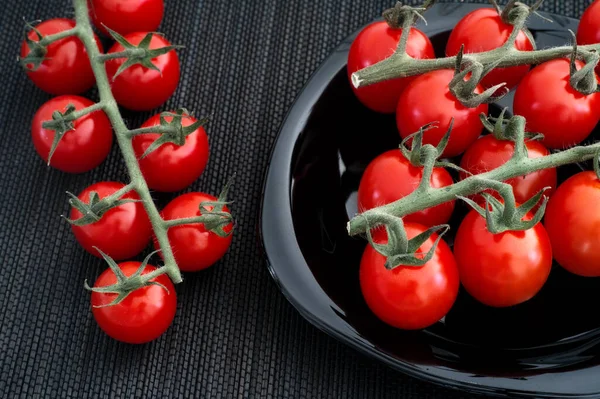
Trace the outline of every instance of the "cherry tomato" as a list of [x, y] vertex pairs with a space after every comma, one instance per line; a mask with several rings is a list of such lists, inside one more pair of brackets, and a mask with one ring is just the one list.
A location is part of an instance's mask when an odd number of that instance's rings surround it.
[[[86, 50], [82, 42], [76, 37], [71, 36], [54, 42], [46, 47], [47, 51], [45, 59], [37, 69], [33, 70], [28, 70], [27, 74], [36, 86], [49, 93], [57, 95], [64, 94], [78, 94], [90, 89], [95, 83], [95, 79]], [[44, 37], [74, 28], [75, 21], [63, 18], [46, 20], [35, 27]], [[24, 59], [30, 52], [30, 48], [24, 40], [21, 46], [20, 56]], [[33, 30], [28, 33], [28, 38], [36, 42], [40, 39]], [[96, 42], [101, 52], [103, 47], [95, 35]], [[28, 69], [32, 69], [33, 64], [28, 64]]]
[[[363, 211], [393, 202], [410, 194], [418, 187], [423, 175], [423, 168], [413, 166], [399, 150], [390, 150], [380, 155], [369, 164], [362, 177], [358, 192], [358, 199], [359, 209]], [[452, 201], [405, 216], [403, 221], [419, 223], [429, 227], [445, 223], [449, 220], [454, 208], [454, 201]], [[451, 176], [444, 168], [436, 167], [430, 179], [433, 188], [439, 188], [451, 185], [453, 181]]]
[[[570, 62], [566, 59], [556, 59], [542, 64], [531, 70], [520, 83], [516, 91], [514, 101], [514, 113], [525, 117], [527, 121], [527, 131], [544, 134], [544, 138], [542, 142], [546, 147], [553, 149], [560, 149], [580, 143], [590, 134], [600, 119], [600, 94], [583, 95], [570, 86]], [[577, 60], [577, 67], [581, 68], [583, 63]]]
[[[208, 140], [205, 129], [202, 126], [186, 137], [186, 143], [181, 146], [171, 143], [164, 144], [139, 161], [142, 172], [150, 188], [158, 191], [171, 192], [182, 190], [194, 182], [202, 173], [207, 163], [209, 153]], [[136, 155], [139, 159], [151, 144], [160, 137], [160, 134], [144, 134], [133, 138], [133, 147]], [[143, 124], [142, 128], [160, 125], [160, 113], [149, 119]], [[189, 126], [197, 121], [195, 117], [182, 118], [182, 126]], [[174, 117], [165, 117], [166, 122], [171, 122]]]
[[[93, 255], [100, 257], [100, 255], [93, 247], [97, 247], [115, 260], [122, 260], [136, 256], [144, 249], [150, 240], [152, 230], [150, 221], [141, 202], [130, 202], [111, 209], [105, 213], [98, 222], [82, 226], [71, 226], [77, 240], [84, 249]], [[79, 194], [78, 198], [86, 203], [90, 201], [90, 193], [97, 192], [101, 200], [125, 186], [121, 183], [115, 182], [99, 182], [88, 187]], [[72, 207], [70, 214], [70, 219], [75, 220], [81, 218], [83, 213]], [[121, 197], [139, 200], [139, 196], [133, 190]]]
[[[172, 50], [151, 60], [160, 71], [153, 70], [138, 64], [128, 68], [116, 77], [114, 77], [119, 67], [125, 62], [124, 58], [113, 59], [106, 62], [106, 70], [111, 83], [111, 88], [117, 103], [128, 109], [139, 111], [150, 110], [161, 105], [169, 99], [176, 90], [180, 76], [180, 64], [176, 52]], [[156, 49], [171, 45], [164, 37], [154, 34], [150, 43], [150, 49]], [[136, 32], [124, 36], [127, 41], [134, 45], [138, 45], [148, 32]], [[109, 49], [109, 54], [124, 51], [123, 45], [116, 43]]]
[[[378, 21], [365, 27], [354, 40], [350, 48], [347, 68], [349, 79], [352, 73], [376, 63], [391, 56], [397, 47], [403, 29], [392, 29], [386, 22]], [[396, 109], [400, 93], [414, 77], [395, 79], [356, 89], [352, 86], [354, 92], [363, 104], [374, 111], [385, 113], [393, 113]], [[411, 57], [419, 59], [430, 59], [435, 58], [433, 46], [428, 37], [418, 29], [412, 27], [407, 44], [407, 52]]]
[[[206, 269], [222, 258], [231, 244], [232, 236], [220, 237], [212, 231], [208, 231], [203, 224], [199, 223], [172, 227], [168, 230], [169, 240], [179, 267], [182, 271], [191, 272]], [[164, 220], [169, 220], [200, 216], [200, 203], [207, 201], [216, 201], [215, 197], [207, 194], [196, 192], [191, 192], [177, 197], [166, 206], [161, 213]], [[234, 227], [231, 223], [224, 230], [229, 233]], [[155, 249], [159, 248], [158, 241], [154, 239]], [[226, 206], [222, 210], [230, 212]], [[212, 210], [212, 206], [207, 206], [208, 210]]]
[[[464, 43], [464, 54], [482, 52], [495, 49], [505, 44], [513, 30], [513, 26], [504, 22], [495, 9], [489, 8], [482, 8], [469, 13], [459, 21], [452, 31], [447, 44], [446, 51], [447, 56], [453, 56], [458, 54]], [[501, 83], [506, 83], [506, 87], [510, 89], [516, 86], [529, 70], [530, 65], [523, 65], [509, 68], [496, 68], [486, 75], [481, 82], [482, 86], [486, 89]], [[514, 45], [515, 48], [521, 51], [532, 51], [534, 46], [522, 30], [518, 35]]]
[[[492, 135], [487, 135], [480, 138], [471, 145], [464, 154], [461, 160], [460, 167], [473, 174], [480, 174], [498, 168], [507, 162], [512, 158], [514, 151], [514, 142], [507, 140], [498, 140]], [[556, 168], [550, 168], [531, 173], [523, 177], [518, 177], [510, 179], [506, 182], [512, 186], [517, 202], [524, 203], [547, 186], [551, 188], [545, 192], [545, 196], [551, 196], [557, 185], [557, 173]], [[536, 141], [526, 141], [526, 146], [529, 158], [539, 158], [545, 156], [550, 155], [549, 151], [540, 143]], [[469, 177], [466, 173], [460, 172], [461, 180]], [[478, 202], [483, 202], [482, 197], [477, 195]], [[497, 192], [490, 191], [491, 195]]]
[[593, 171], [586, 171], [574, 175], [560, 185], [548, 204], [544, 223], [549, 235], [555, 259], [563, 267], [574, 274], [591, 277], [600, 277], [600, 182]]
[[[116, 298], [118, 294], [91, 292], [92, 313], [100, 328], [109, 336], [119, 341], [135, 344], [139, 344], [149, 342], [157, 338], [165, 332], [172, 322], [176, 312], [177, 299], [174, 287], [170, 279], [164, 274], [150, 280], [163, 285], [166, 289], [156, 285], [151, 285], [137, 289], [116, 305], [106, 306]], [[114, 272], [109, 268], [102, 273], [94, 284], [95, 288], [113, 285], [117, 282]], [[139, 269], [141, 262], [129, 261], [118, 265], [124, 274], [129, 277]], [[147, 264], [142, 273], [143, 276], [157, 269], [153, 266]]]
[[144, 31], [155, 32], [162, 21], [164, 10], [164, 4], [163, 0], [90, 0], [90, 13], [94, 24], [104, 35], [109, 35], [108, 31], [104, 28], [104, 25], [122, 35], [135, 32]]
[[[400, 266], [389, 271], [385, 266], [385, 257], [374, 250], [371, 245], [367, 245], [362, 257], [360, 268], [360, 286], [367, 305], [376, 316], [386, 323], [397, 328], [412, 330], [425, 328], [433, 324], [446, 315], [454, 303], [458, 293], [459, 285], [459, 276], [455, 260], [449, 247], [444, 241], [440, 240], [432, 259], [422, 267]], [[409, 239], [414, 237], [426, 230], [424, 226], [414, 223], [406, 223], [405, 227]], [[430, 250], [437, 236], [435, 234], [420, 247], [419, 252], [425, 254]], [[376, 242], [381, 243], [388, 242], [384, 234], [376, 234], [374, 236]]]
[[[402, 139], [416, 132], [423, 126], [432, 122], [438, 122], [437, 126], [425, 132], [423, 138], [423, 143], [437, 145], [447, 131], [452, 118], [454, 118], [454, 123], [448, 144], [444, 152], [444, 156], [449, 157], [455, 156], [465, 151], [468, 146], [476, 140], [481, 133], [483, 127], [478, 115], [482, 113], [488, 114], [488, 104], [482, 104], [475, 108], [468, 108], [464, 106], [450, 93], [448, 85], [454, 75], [454, 70], [438, 70], [416, 77], [405, 89], [401, 94], [398, 103], [396, 116], [397, 126]], [[480, 93], [484, 90], [479, 86], [476, 92]]]
[[488, 231], [485, 219], [474, 210], [470, 211], [464, 219], [458, 229], [454, 244], [454, 252], [462, 284], [473, 297], [482, 303], [494, 307], [508, 307], [527, 301], [537, 294], [548, 278], [552, 264], [552, 250], [548, 235], [541, 223], [526, 231], [510, 231], [494, 235]]
[[[96, 111], [73, 121], [73, 130], [67, 132], [60, 141], [51, 159], [50, 165], [64, 172], [75, 173], [82, 173], [93, 169], [105, 160], [111, 148], [113, 138], [111, 123], [103, 111]], [[64, 114], [68, 105], [73, 105], [77, 111], [93, 105], [92, 101], [82, 97], [71, 95], [65, 95], [51, 99], [40, 107], [34, 117], [32, 125], [32, 136], [35, 149], [45, 162], [47, 162], [55, 135], [55, 131], [42, 128], [43, 122], [52, 120], [52, 112], [59, 111]]]
[[[581, 45], [593, 44], [600, 43], [600, 1], [594, 1], [585, 11], [581, 17], [577, 33], [577, 43]], [[600, 73], [600, 67], [596, 66], [596, 73]]]

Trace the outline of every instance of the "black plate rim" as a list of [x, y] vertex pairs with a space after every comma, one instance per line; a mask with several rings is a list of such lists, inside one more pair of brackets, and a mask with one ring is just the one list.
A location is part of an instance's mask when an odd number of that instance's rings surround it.
[[[351, 42], [361, 29], [349, 36], [329, 55], [312, 75], [297, 96], [284, 119], [271, 151], [270, 161], [264, 179], [258, 229], [267, 267], [278, 288], [300, 315], [320, 330], [356, 350], [410, 376], [445, 387], [480, 394], [499, 396], [509, 396], [559, 398], [600, 398], [600, 383], [597, 391], [576, 393], [557, 390], [553, 392], [543, 388], [535, 382], [537, 375], [530, 376], [526, 380], [503, 377], [477, 375], [442, 367], [419, 365], [404, 361], [355, 339], [351, 339], [341, 331], [352, 326], [336, 321], [335, 326], [325, 320], [322, 312], [335, 311], [331, 309], [309, 307], [298, 297], [293, 285], [286, 281], [281, 268], [289, 268], [290, 263], [302, 259], [300, 267], [309, 268], [300, 249], [295, 235], [281, 234], [293, 230], [290, 191], [292, 157], [295, 144], [305, 125], [312, 108], [331, 80], [346, 64], [347, 53]], [[465, 14], [476, 9], [486, 7], [486, 4], [464, 4], [449, 3], [437, 4], [433, 8], [462, 9]], [[315, 280], [311, 281], [306, 274], [303, 279], [293, 284], [308, 284], [314, 289], [313, 294], [326, 300], [322, 302], [313, 301], [312, 304], [325, 304], [328, 297]], [[570, 386], [576, 378], [568, 372], [552, 373], [550, 380], [555, 388], [560, 385], [561, 376], [567, 373]], [[418, 27], [430, 36], [447, 28], [422, 26]], [[555, 20], [568, 18], [560, 15], [542, 12], [541, 14]], [[592, 375], [596, 372], [600, 372], [600, 365], [589, 368]], [[330, 301], [329, 306], [335, 307]], [[279, 165], [275, 169], [272, 165]], [[536, 385], [539, 389], [533, 389]]]

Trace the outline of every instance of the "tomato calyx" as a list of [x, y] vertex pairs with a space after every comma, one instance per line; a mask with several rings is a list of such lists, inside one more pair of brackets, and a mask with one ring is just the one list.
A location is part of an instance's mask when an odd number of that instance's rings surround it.
[[[160, 134], [161, 136], [152, 143], [141, 156], [140, 159], [144, 158], [164, 144], [170, 143], [179, 146], [184, 146], [187, 137], [199, 128], [204, 126], [210, 121], [210, 117], [204, 117], [200, 119], [188, 126], [183, 126], [182, 121], [184, 118], [189, 119], [192, 117], [189, 111], [183, 107], [173, 112], [164, 112], [160, 114], [160, 125], [133, 130], [128, 133], [130, 137], [141, 134]], [[168, 117], [173, 118], [169, 123], [166, 119]]]
[[107, 294], [117, 294], [116, 298], [108, 304], [100, 305], [94, 305], [95, 308], [107, 307], [116, 305], [123, 301], [130, 294], [138, 289], [154, 285], [161, 287], [169, 293], [168, 287], [156, 281], [151, 281], [160, 275], [167, 273], [165, 267], [159, 268], [152, 272], [142, 275], [152, 256], [160, 251], [155, 251], [149, 254], [143, 261], [135, 273], [128, 277], [123, 272], [114, 260], [109, 256], [96, 247], [95, 248], [101, 255], [115, 275], [118, 282], [110, 286], [96, 287], [90, 287], [86, 279], [84, 282], [84, 288], [89, 291]]
[[146, 68], [157, 71], [162, 75], [162, 71], [151, 60], [157, 57], [166, 54], [173, 50], [183, 48], [183, 46], [177, 45], [170, 45], [154, 49], [150, 49], [151, 42], [154, 35], [162, 36], [160, 33], [150, 32], [142, 39], [138, 45], [131, 44], [125, 37], [118, 33], [103, 25], [105, 29], [109, 32], [113, 39], [126, 49], [122, 52], [103, 55], [99, 59], [106, 60], [117, 58], [126, 58], [125, 62], [121, 64], [112, 78], [113, 81], [125, 70], [135, 65], [141, 65]]
[[[595, 93], [600, 91], [598, 87], [597, 77], [594, 69], [597, 67], [600, 60], [600, 55], [595, 51], [579, 50], [576, 37], [574, 32], [570, 31], [573, 37], [573, 49], [570, 60], [570, 83], [573, 88], [583, 94], [587, 95]], [[577, 70], [576, 62], [580, 58], [585, 64], [581, 69]]]
[[[523, 121], [518, 118], [505, 118], [506, 111], [509, 109], [505, 107], [498, 117], [489, 116], [484, 113], [480, 114], [480, 119], [485, 129], [493, 135], [497, 140], [519, 142], [523, 140], [541, 140], [545, 137], [542, 133], [526, 132], [523, 133], [524, 130]], [[522, 148], [526, 151], [526, 147]]]
[[141, 202], [141, 200], [131, 199], [132, 198], [121, 199], [122, 196], [133, 189], [131, 184], [117, 191], [111, 195], [101, 199], [98, 193], [94, 191], [90, 193], [88, 203], [81, 200], [75, 195], [67, 190], [67, 194], [70, 198], [68, 202], [71, 206], [79, 211], [83, 216], [75, 220], [70, 219], [63, 215], [63, 216], [71, 225], [78, 226], [83, 226], [98, 222], [107, 211], [127, 203], [136, 202]]
[[[37, 70], [44, 60], [46, 60], [47, 48], [42, 42], [44, 37], [38, 29], [32, 24], [42, 22], [38, 20], [38, 21], [29, 22], [25, 20], [25, 40], [29, 50], [29, 54], [25, 57], [20, 58], [20, 63], [26, 70], [33, 71]], [[29, 30], [34, 32], [38, 39], [37, 41], [30, 39], [28, 34]]]
[[419, 19], [426, 21], [421, 12], [425, 11], [435, 3], [435, 0], [426, 0], [421, 7], [412, 7], [407, 5], [403, 5], [401, 1], [397, 1], [394, 7], [384, 10], [382, 17], [391, 28], [396, 29], [400, 29], [407, 25], [412, 25]]

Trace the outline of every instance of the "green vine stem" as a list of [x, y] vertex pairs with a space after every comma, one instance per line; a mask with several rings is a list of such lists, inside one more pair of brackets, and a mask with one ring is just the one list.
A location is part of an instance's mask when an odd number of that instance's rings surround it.
[[[431, 59], [415, 59], [408, 55], [405, 50], [406, 42], [415, 19], [421, 17], [420, 13], [424, 8], [415, 8], [398, 5], [394, 8], [401, 8], [403, 12], [395, 12], [403, 19], [402, 25], [402, 32], [396, 52], [391, 56], [375, 64], [360, 70], [351, 75], [351, 80], [354, 87], [359, 88], [384, 81], [401, 77], [407, 77], [442, 69], [454, 69], [461, 54], [450, 57]], [[573, 46], [566, 46], [530, 51], [521, 51], [515, 48], [514, 44], [520, 30], [526, 30], [525, 25], [527, 19], [541, 4], [541, 0], [531, 7], [517, 1], [511, 0], [502, 14], [504, 19], [513, 25], [513, 30], [507, 42], [501, 47], [485, 52], [464, 54], [463, 60], [473, 65], [479, 65], [487, 70], [491, 66], [499, 68], [523, 65], [539, 64], [556, 58], [569, 57], [574, 51]], [[578, 46], [575, 51], [577, 55], [590, 63], [598, 62], [590, 59], [587, 55], [600, 52], [600, 44]], [[427, 1], [428, 8], [434, 1]], [[495, 1], [491, 0], [492, 4], [497, 5]]]

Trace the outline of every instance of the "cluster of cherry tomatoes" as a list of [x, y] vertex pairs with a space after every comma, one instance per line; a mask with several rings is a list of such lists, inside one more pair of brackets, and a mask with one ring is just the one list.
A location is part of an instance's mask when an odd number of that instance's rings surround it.
[[[509, 180], [518, 203], [524, 203], [545, 187], [551, 187], [544, 195], [550, 196], [544, 221], [525, 231], [510, 231], [494, 235], [488, 231], [485, 220], [476, 210], [471, 210], [458, 226], [453, 250], [442, 240], [435, 251], [433, 258], [422, 267], [400, 266], [391, 270], [385, 268], [385, 258], [371, 246], [366, 247], [360, 266], [360, 283], [365, 300], [373, 313], [390, 325], [404, 329], [420, 329], [431, 325], [447, 314], [456, 299], [460, 283], [469, 294], [482, 303], [494, 307], [509, 307], [525, 302], [538, 293], [550, 275], [553, 259], [570, 272], [583, 276], [600, 276], [600, 181], [593, 171], [576, 174], [557, 187], [557, 171], [553, 167]], [[443, 156], [454, 160], [471, 175], [487, 172], [506, 163], [514, 154], [515, 142], [488, 135], [481, 136], [483, 127], [478, 115], [489, 112], [487, 103], [468, 109], [452, 95], [449, 86], [454, 70], [439, 70], [408, 78], [400, 78], [353, 90], [366, 107], [381, 113], [395, 113], [400, 137], [405, 138], [431, 122], [438, 122], [437, 126], [424, 132], [424, 144], [438, 145], [453, 117], [454, 125]], [[581, 143], [589, 136], [600, 120], [600, 94], [583, 95], [570, 86], [570, 60], [565, 58], [546, 62], [531, 69], [529, 65], [495, 69], [485, 76], [476, 91], [480, 93], [504, 81], [509, 89], [515, 88], [514, 113], [526, 117], [526, 132], [543, 134], [542, 140], [526, 140], [528, 156], [534, 158], [550, 155], [550, 150], [559, 150]], [[412, 164], [397, 148], [379, 155], [366, 168], [359, 186], [358, 198], [359, 212], [393, 202], [412, 193], [418, 187], [424, 168]], [[451, 32], [446, 49], [447, 56], [457, 55], [463, 45], [465, 54], [492, 50], [505, 44], [513, 29], [493, 8], [483, 8], [466, 15]], [[348, 75], [389, 57], [396, 50], [402, 30], [389, 27], [385, 22], [375, 22], [364, 28], [355, 39], [349, 52]], [[454, 201], [404, 216], [407, 238], [413, 238], [432, 226], [447, 223], [454, 210]], [[600, 1], [596, 1], [587, 10], [581, 21], [578, 34], [578, 44], [600, 43]], [[419, 29], [411, 29], [406, 50], [412, 58], [426, 59], [435, 57], [432, 43]], [[431, 186], [441, 188], [453, 184], [453, 179], [446, 169], [436, 166], [431, 177]], [[513, 45], [521, 51], [533, 51], [534, 45], [522, 30]], [[427, 253], [438, 236], [434, 235], [421, 246], [418, 252]], [[387, 242], [384, 229], [373, 233], [374, 242]], [[467, 173], [460, 173], [460, 179], [467, 178]], [[584, 65], [577, 60], [578, 69]]]
[[[28, 77], [42, 90], [57, 95], [39, 108], [32, 122], [32, 136], [35, 150], [47, 162], [56, 131], [42, 127], [43, 122], [51, 120], [56, 111], [64, 113], [69, 106], [79, 110], [94, 105], [92, 101], [78, 95], [94, 86], [95, 77], [83, 43], [77, 37], [71, 36], [48, 44], [44, 60], [37, 68], [28, 70]], [[104, 307], [115, 299], [116, 294], [92, 292], [93, 313], [100, 327], [112, 337], [125, 342], [140, 343], [155, 339], [168, 328], [175, 314], [176, 296], [172, 282], [164, 274], [153, 280], [167, 288], [151, 285], [137, 290], [117, 305]], [[132, 146], [149, 189], [164, 192], [180, 191], [192, 184], [202, 173], [207, 163], [209, 154], [208, 138], [204, 129], [200, 127], [186, 137], [184, 145], [164, 144], [146, 156], [141, 157], [160, 134], [142, 134], [133, 138]], [[116, 261], [133, 258], [147, 247], [153, 236], [151, 223], [141, 202], [128, 202], [107, 211], [96, 223], [72, 227], [75, 237], [82, 247], [95, 256], [100, 256], [96, 247]], [[126, 59], [116, 58], [106, 61], [105, 65], [114, 98], [119, 105], [130, 110], [150, 110], [161, 105], [170, 98], [176, 89], [180, 78], [180, 67], [177, 53], [173, 50], [152, 59], [156, 70], [138, 64], [116, 73]], [[51, 158], [50, 165], [65, 172], [82, 173], [97, 167], [108, 156], [113, 140], [112, 127], [108, 117], [101, 109], [72, 121], [72, 128], [63, 136]], [[137, 45], [150, 33], [157, 29], [162, 19], [164, 8], [163, 0], [91, 0], [89, 4], [91, 17], [100, 32], [107, 34], [106, 26], [121, 35], [132, 45]], [[168, 238], [181, 271], [197, 271], [209, 267], [224, 255], [231, 243], [231, 236], [219, 237], [200, 223], [169, 228]], [[213, 196], [198, 191], [177, 196], [161, 212], [163, 219], [167, 220], [200, 216], [200, 203], [218, 200]], [[75, 28], [75, 21], [67, 19], [52, 19], [40, 23], [28, 33], [29, 40], [38, 42], [43, 37]], [[86, 204], [95, 192], [101, 200], [126, 186], [118, 182], [102, 181], [85, 188], [77, 197]], [[112, 270], [108, 269], [95, 281], [95, 288], [114, 284], [117, 280]], [[130, 276], [141, 266], [140, 262], [130, 261], [118, 264], [125, 276]], [[171, 45], [162, 35], [152, 34], [149, 49], [156, 49]], [[160, 126], [160, 113], [145, 121], [142, 127]], [[116, 42], [106, 54], [122, 52], [124, 47]], [[26, 57], [31, 50], [27, 42], [22, 42], [21, 57]], [[72, 208], [70, 220], [77, 220], [83, 216], [78, 209]], [[189, 115], [181, 120], [184, 127], [196, 122], [195, 118]], [[140, 199], [136, 191], [130, 191], [120, 199]], [[142, 274], [148, 273], [157, 268], [148, 264]], [[102, 51], [102, 45], [96, 36], [97, 47]], [[173, 117], [168, 116], [164, 119], [170, 123]], [[223, 230], [231, 232], [231, 224]], [[154, 238], [155, 249], [160, 248]]]

